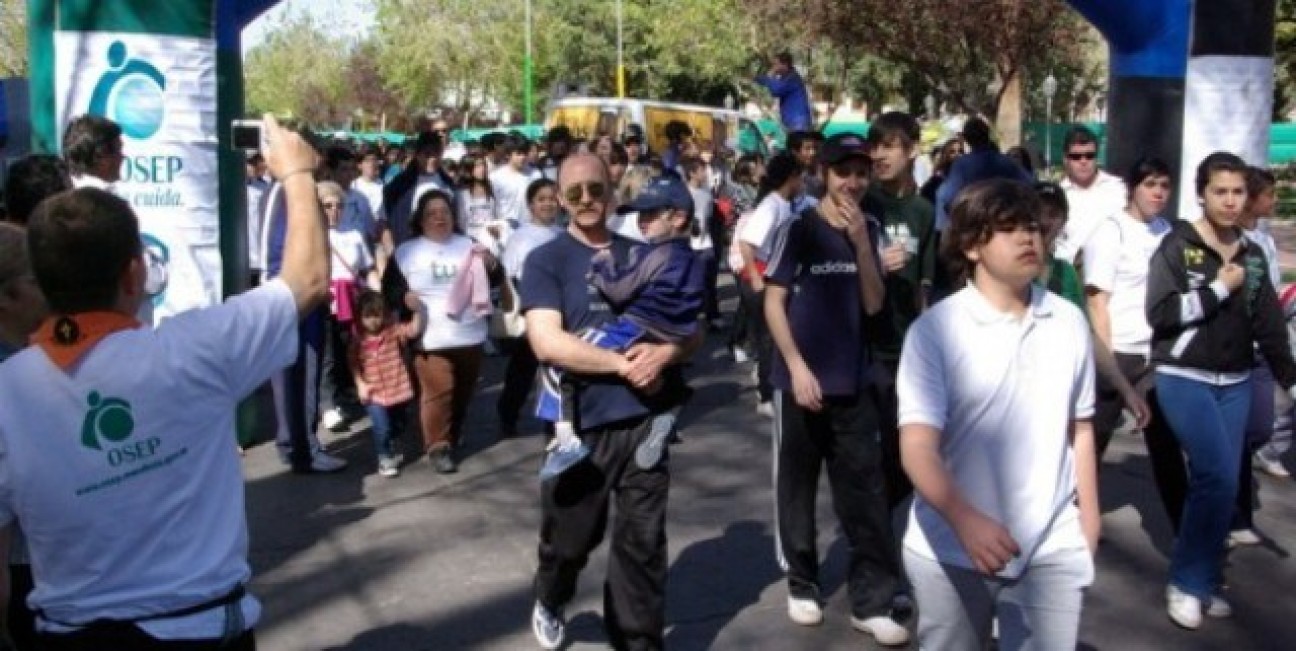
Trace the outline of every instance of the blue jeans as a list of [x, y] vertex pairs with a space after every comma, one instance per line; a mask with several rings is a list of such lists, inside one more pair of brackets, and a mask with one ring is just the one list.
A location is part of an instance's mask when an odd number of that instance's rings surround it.
[[1189, 460], [1189, 489], [1171, 559], [1170, 583], [1182, 591], [1205, 601], [1221, 583], [1223, 555], [1237, 496], [1239, 469], [1251, 399], [1251, 380], [1225, 386], [1217, 386], [1194, 380], [1158, 373], [1156, 377], [1157, 396], [1169, 425]]
[[388, 459], [393, 457], [395, 453], [392, 439], [402, 436], [409, 418], [409, 408], [411, 403], [407, 401], [396, 405], [388, 406], [382, 406], [374, 404], [366, 404], [365, 408], [371, 421], [371, 428], [376, 453], [379, 459]]

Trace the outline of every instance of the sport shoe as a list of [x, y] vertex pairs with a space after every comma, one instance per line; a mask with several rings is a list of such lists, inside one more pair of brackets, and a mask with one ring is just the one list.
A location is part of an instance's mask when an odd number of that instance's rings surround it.
[[746, 363], [750, 361], [750, 357], [744, 349], [740, 347], [734, 347], [732, 350], [732, 356], [735, 362], [741, 364]]
[[771, 419], [775, 418], [775, 411], [771, 401], [765, 401], [763, 402], [759, 402], [756, 408], [756, 412], [760, 415]]
[[381, 457], [378, 463], [378, 472], [381, 476], [388, 477], [395, 477], [399, 475], [399, 465], [396, 459], [391, 457]]
[[430, 454], [434, 469], [441, 474], [452, 474], [457, 472], [458, 467], [448, 448], [431, 452]]
[[653, 417], [648, 435], [635, 450], [635, 463], [640, 469], [647, 470], [654, 468], [662, 458], [662, 453], [672, 434], [676, 420], [674, 413], [668, 411]]
[[540, 647], [547, 650], [557, 649], [563, 642], [565, 638], [565, 625], [560, 612], [551, 611], [543, 605], [537, 601], [534, 607], [531, 621], [533, 633]]
[[1290, 478], [1291, 474], [1283, 465], [1280, 461], [1271, 459], [1258, 452], [1253, 455], [1253, 468], [1273, 477], [1280, 478]]
[[889, 616], [878, 616], [862, 619], [852, 616], [851, 621], [852, 627], [859, 631], [869, 634], [875, 639], [878, 644], [885, 646], [897, 646], [907, 644], [910, 638], [909, 631]]
[[796, 624], [804, 626], [816, 626], [821, 624], [823, 620], [822, 608], [814, 598], [801, 598], [788, 596], [788, 617]]
[[1256, 532], [1252, 529], [1242, 529], [1229, 532], [1227, 540], [1227, 544], [1229, 548], [1240, 546], [1251, 546], [1260, 544], [1262, 540]]
[[1213, 618], [1230, 618], [1233, 614], [1233, 610], [1230, 603], [1221, 596], [1217, 594], [1212, 594], [1206, 611], [1206, 615]]
[[345, 429], [345, 416], [340, 408], [335, 407], [324, 412], [321, 416], [321, 422], [328, 430], [337, 432]]
[[321, 451], [317, 451], [312, 456], [310, 464], [304, 467], [298, 466], [292, 466], [292, 472], [300, 474], [325, 474], [339, 472], [347, 467], [347, 461], [330, 455]]
[[1202, 618], [1201, 602], [1198, 598], [1183, 592], [1174, 586], [1167, 586], [1167, 614], [1174, 623], [1186, 629], [1195, 630], [1200, 627]]

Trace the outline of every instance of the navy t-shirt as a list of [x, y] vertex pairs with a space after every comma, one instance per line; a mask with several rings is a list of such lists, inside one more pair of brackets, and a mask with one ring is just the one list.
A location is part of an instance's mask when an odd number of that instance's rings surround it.
[[[867, 369], [868, 351], [864, 341], [863, 324], [864, 314], [856, 252], [845, 232], [835, 229], [817, 214], [817, 209], [808, 209], [800, 219], [790, 220], [777, 235], [766, 277], [768, 282], [788, 288], [787, 316], [792, 337], [808, 367], [818, 380], [825, 396], [848, 396], [858, 393]], [[790, 374], [786, 363], [776, 346], [770, 380], [775, 389], [793, 391]]]
[[[539, 308], [556, 310], [561, 313], [564, 331], [574, 333], [615, 320], [617, 316], [595, 287], [587, 281], [592, 259], [599, 249], [589, 247], [565, 231], [553, 240], [535, 249], [526, 259], [520, 292], [523, 311]], [[651, 409], [617, 375], [604, 376], [579, 376], [581, 387], [577, 397], [578, 430], [585, 430], [620, 421], [647, 415]], [[623, 265], [636, 242], [614, 235], [611, 246], [615, 262]]]

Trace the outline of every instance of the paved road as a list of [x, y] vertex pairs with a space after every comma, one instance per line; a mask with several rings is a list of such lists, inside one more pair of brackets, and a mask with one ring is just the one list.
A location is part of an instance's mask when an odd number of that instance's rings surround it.
[[[413, 464], [396, 480], [377, 476], [367, 432], [327, 437], [329, 447], [353, 463], [340, 476], [291, 476], [277, 463], [272, 445], [255, 447], [246, 455], [247, 499], [252, 533], [253, 589], [266, 603], [259, 647], [272, 651], [486, 649], [534, 649], [528, 622], [538, 516], [536, 472], [542, 447], [537, 436], [497, 440], [493, 406], [504, 361], [489, 359], [465, 440], [471, 453], [456, 476], [436, 475], [424, 460]], [[796, 627], [784, 617], [785, 591], [772, 554], [769, 423], [754, 413], [749, 368], [735, 366], [714, 339], [696, 361], [697, 398], [686, 418], [686, 442], [673, 449], [673, 482], [669, 520], [671, 564], [668, 598], [668, 646], [673, 649], [873, 649], [864, 636], [850, 630], [844, 590], [844, 546], [832, 522], [827, 490], [821, 490], [823, 577], [828, 600], [826, 624], [812, 629]], [[1296, 543], [1296, 483], [1259, 478], [1262, 509], [1257, 523], [1270, 542], [1232, 553], [1229, 575], [1236, 618], [1208, 621], [1197, 634], [1177, 630], [1164, 615], [1162, 593], [1171, 536], [1155, 495], [1141, 441], [1125, 435], [1112, 444], [1103, 472], [1105, 538], [1099, 554], [1097, 581], [1086, 604], [1082, 650], [1177, 649], [1279, 650], [1296, 648], [1296, 566], [1289, 556]], [[576, 602], [569, 608], [572, 649], [607, 648], [599, 617], [604, 554], [599, 552], [584, 574]]]

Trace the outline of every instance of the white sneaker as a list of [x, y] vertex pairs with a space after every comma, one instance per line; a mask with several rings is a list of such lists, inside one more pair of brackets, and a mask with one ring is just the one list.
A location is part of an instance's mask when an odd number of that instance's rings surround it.
[[1174, 623], [1186, 629], [1195, 630], [1200, 627], [1202, 618], [1201, 601], [1196, 597], [1187, 594], [1172, 586], [1167, 586], [1167, 613]]
[[394, 458], [387, 457], [383, 458], [380, 458], [378, 464], [378, 472], [381, 476], [388, 477], [395, 477], [399, 475], [399, 462]]
[[735, 362], [740, 364], [749, 362], [750, 358], [747, 352], [740, 347], [734, 347], [732, 350], [732, 355]]
[[771, 419], [775, 418], [775, 412], [771, 401], [766, 401], [764, 402], [759, 402], [756, 408], [756, 412], [760, 415]]
[[1216, 594], [1211, 596], [1206, 612], [1206, 615], [1213, 618], [1230, 618], [1233, 614], [1233, 610], [1230, 603], [1221, 596]]
[[910, 637], [909, 631], [897, 622], [887, 616], [876, 616], [861, 620], [852, 615], [851, 624], [857, 630], [869, 634], [875, 639], [878, 644], [885, 646], [898, 646], [908, 644]]
[[1227, 544], [1230, 548], [1238, 546], [1251, 546], [1260, 544], [1262, 540], [1256, 532], [1252, 529], [1235, 530], [1230, 532], [1227, 539]]
[[532, 628], [536, 641], [542, 649], [550, 650], [559, 648], [565, 640], [565, 623], [560, 612], [551, 611], [537, 601], [533, 609], [532, 618]]
[[823, 614], [820, 606], [816, 600], [809, 598], [800, 598], [788, 596], [788, 616], [794, 623], [804, 626], [816, 626], [821, 624], [823, 620]]
[[321, 422], [325, 428], [336, 431], [340, 429], [345, 421], [344, 416], [340, 408], [335, 408], [325, 411], [321, 416]]
[[1257, 452], [1253, 457], [1253, 469], [1258, 470], [1273, 477], [1280, 478], [1290, 478], [1291, 474], [1283, 465], [1280, 461], [1267, 458], [1261, 453]]

